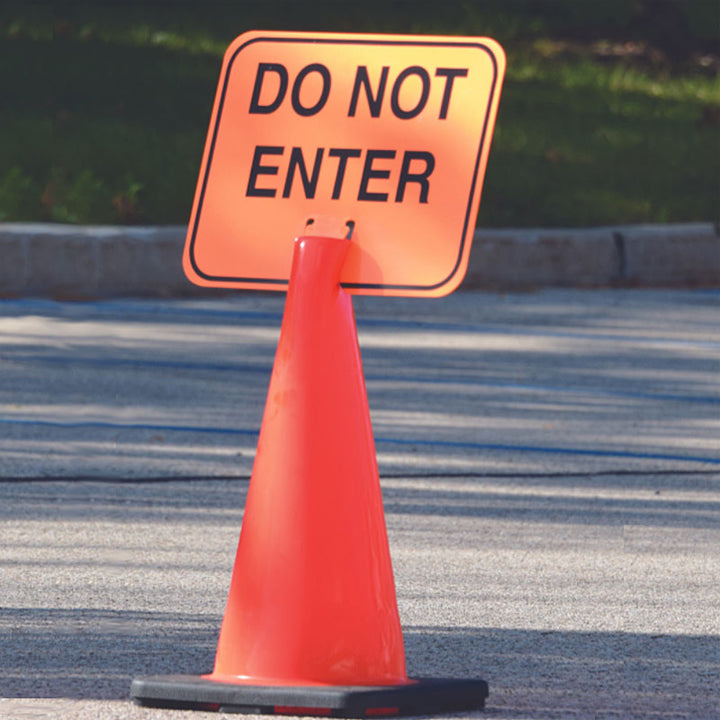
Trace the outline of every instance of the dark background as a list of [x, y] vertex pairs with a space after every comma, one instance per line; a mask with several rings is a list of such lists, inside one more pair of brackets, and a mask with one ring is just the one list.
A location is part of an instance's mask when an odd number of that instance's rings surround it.
[[367, 0], [363, 2], [226, 0], [157, 0], [153, 2], [5, 2], [0, 10], [0, 221], [35, 220], [77, 223], [187, 223], [223, 50], [241, 32], [251, 29], [326, 30], [491, 36], [508, 52], [508, 69], [478, 222], [485, 226], [580, 226], [619, 223], [717, 221], [720, 204], [720, 51], [718, 4], [715, 0], [491, 0], [479, 1]]

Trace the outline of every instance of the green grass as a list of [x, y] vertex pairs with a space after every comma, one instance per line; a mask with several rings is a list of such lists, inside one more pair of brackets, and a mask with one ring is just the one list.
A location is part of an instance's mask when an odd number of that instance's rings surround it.
[[626, 35], [634, 4], [631, 0], [579, 3], [587, 10], [580, 18], [576, 2], [519, 0], [437, 3], [369, 0], [365, 3], [253, 2], [165, 2], [152, 4], [26, 3], [0, 8], [0, 220], [111, 223], [182, 223], [187, 222], [223, 50], [238, 33], [251, 28], [474, 34], [492, 35], [506, 47], [508, 66], [479, 218], [481, 226], [566, 226], [645, 222], [718, 221], [720, 203], [720, 81], [712, 23], [697, 23], [703, 12], [692, 14], [694, 47], [682, 60], [672, 59], [649, 39]]
[[510, 65], [489, 166], [487, 187], [480, 216], [482, 224], [588, 225], [613, 223], [674, 222], [717, 219], [720, 197], [720, 146], [717, 123], [704, 123], [705, 111], [720, 95], [719, 81], [689, 77], [663, 78], [617, 63], [607, 65], [585, 58], [567, 62], [538, 62], [530, 58]]

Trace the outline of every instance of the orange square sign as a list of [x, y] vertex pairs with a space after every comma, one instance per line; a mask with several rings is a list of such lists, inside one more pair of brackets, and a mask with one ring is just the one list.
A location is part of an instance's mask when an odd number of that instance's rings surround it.
[[185, 274], [196, 284], [222, 287], [286, 290], [295, 237], [305, 234], [308, 221], [322, 218], [352, 225], [351, 247], [341, 277], [342, 286], [352, 293], [381, 295], [440, 296], [453, 291], [465, 275], [505, 66], [504, 52], [495, 41], [485, 38], [279, 32], [250, 32], [237, 37], [225, 54], [197, 187], [184, 255]]

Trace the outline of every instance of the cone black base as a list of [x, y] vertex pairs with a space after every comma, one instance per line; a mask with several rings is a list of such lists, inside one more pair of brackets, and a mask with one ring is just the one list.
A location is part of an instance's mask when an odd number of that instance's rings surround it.
[[136, 703], [148, 707], [154, 707], [253, 714], [303, 715], [348, 718], [370, 718], [395, 717], [482, 709], [488, 696], [488, 684], [481, 679], [417, 679], [407, 685], [389, 686], [266, 686], [224, 683], [190, 675], [169, 675], [137, 678], [132, 681], [131, 696]]

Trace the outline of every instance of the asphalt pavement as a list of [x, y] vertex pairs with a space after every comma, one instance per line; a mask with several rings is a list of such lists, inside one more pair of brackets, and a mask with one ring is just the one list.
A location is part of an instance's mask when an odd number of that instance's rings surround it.
[[[616, 290], [546, 290], [521, 294], [461, 292], [440, 300], [357, 298], [355, 304], [410, 676], [484, 677], [491, 688], [486, 710], [464, 715], [508, 720], [720, 718], [720, 292], [711, 290]], [[216, 299], [63, 301], [23, 298], [0, 301], [0, 718], [134, 719], [220, 718], [226, 715], [137, 708], [127, 698], [134, 675], [207, 672], [211, 670], [283, 308], [284, 295], [243, 294]]]

